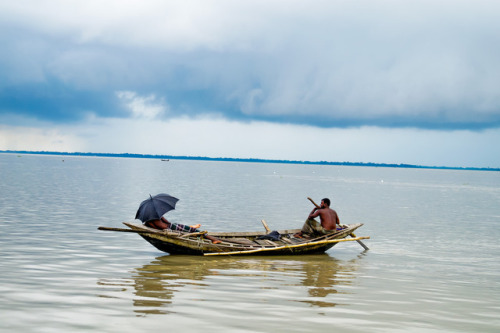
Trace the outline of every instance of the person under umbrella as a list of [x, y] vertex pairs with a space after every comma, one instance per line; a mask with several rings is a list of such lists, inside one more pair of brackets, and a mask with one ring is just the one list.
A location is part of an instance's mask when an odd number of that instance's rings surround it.
[[[200, 224], [190, 226], [177, 223], [173, 223], [167, 220], [164, 216], [168, 211], [175, 209], [176, 204], [179, 199], [164, 193], [161, 193], [145, 200], [141, 203], [136, 215], [136, 219], [140, 219], [146, 226], [156, 229], [162, 230], [166, 229], [191, 233], [195, 232], [199, 232]], [[204, 237], [210, 240], [215, 244], [221, 243], [221, 241], [211, 236], [205, 234]]]

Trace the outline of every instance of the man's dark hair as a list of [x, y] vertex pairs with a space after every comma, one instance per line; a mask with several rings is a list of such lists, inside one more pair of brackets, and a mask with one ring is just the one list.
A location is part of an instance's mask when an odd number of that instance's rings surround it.
[[331, 203], [330, 200], [328, 198], [325, 198], [321, 200], [328, 206], [329, 208]]

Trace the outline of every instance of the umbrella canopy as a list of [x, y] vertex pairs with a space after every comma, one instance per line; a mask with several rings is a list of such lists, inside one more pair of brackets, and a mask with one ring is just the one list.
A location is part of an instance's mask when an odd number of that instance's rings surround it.
[[164, 214], [171, 210], [175, 209], [176, 204], [179, 199], [164, 193], [163, 193], [152, 196], [141, 203], [135, 218], [140, 220], [143, 222], [160, 219]]

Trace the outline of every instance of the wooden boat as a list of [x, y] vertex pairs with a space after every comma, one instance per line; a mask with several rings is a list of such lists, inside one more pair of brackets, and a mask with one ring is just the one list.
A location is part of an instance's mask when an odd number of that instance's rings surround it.
[[270, 231], [266, 223], [262, 221], [267, 231], [259, 232], [210, 232], [209, 235], [222, 241], [216, 245], [204, 237], [206, 231], [191, 233], [169, 230], [157, 230], [143, 225], [123, 222], [130, 229], [101, 227], [97, 229], [102, 230], [132, 232], [137, 233], [159, 250], [172, 254], [209, 255], [295, 255], [321, 253], [326, 251], [338, 243], [348, 241], [357, 241], [367, 250], [368, 248], [362, 243], [360, 239], [369, 239], [369, 237], [356, 237], [353, 232], [364, 224], [356, 224], [346, 225], [343, 229], [324, 236], [313, 238], [297, 238], [292, 236], [301, 229], [279, 230], [280, 240], [262, 239], [262, 236], [268, 235]]

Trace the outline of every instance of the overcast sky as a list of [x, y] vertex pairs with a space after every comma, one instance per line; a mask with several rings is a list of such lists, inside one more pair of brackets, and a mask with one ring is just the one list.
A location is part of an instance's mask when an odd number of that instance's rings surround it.
[[229, 1], [77, 0], [71, 1], [18, 0], [0, 2], [0, 150], [35, 150], [183, 155], [229, 157], [392, 163], [449, 166], [500, 167], [500, 1], [423, 0], [267, 1]]

